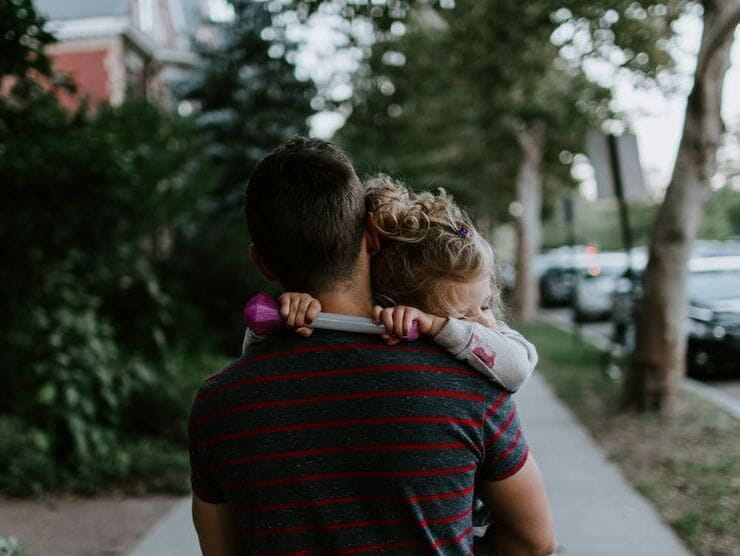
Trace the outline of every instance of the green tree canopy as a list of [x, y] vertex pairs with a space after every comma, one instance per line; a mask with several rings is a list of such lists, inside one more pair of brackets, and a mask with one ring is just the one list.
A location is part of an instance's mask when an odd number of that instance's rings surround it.
[[269, 3], [240, 0], [232, 0], [235, 16], [233, 21], [216, 25], [210, 42], [201, 42], [196, 46], [201, 60], [196, 78], [183, 86], [183, 97], [197, 103], [197, 123], [217, 175], [217, 192], [220, 205], [231, 208], [239, 206], [246, 180], [255, 164], [279, 143], [296, 134], [307, 134], [308, 127], [307, 119], [313, 112], [310, 104], [316, 90], [310, 81], [301, 81], [296, 77], [295, 67], [291, 62], [295, 45], [287, 40], [284, 28], [274, 21]]

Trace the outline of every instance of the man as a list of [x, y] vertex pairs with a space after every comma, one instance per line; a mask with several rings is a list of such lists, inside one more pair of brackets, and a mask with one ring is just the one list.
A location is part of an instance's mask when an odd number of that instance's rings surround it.
[[[286, 330], [250, 347], [248, 354], [209, 379], [199, 389], [189, 420], [194, 520], [204, 555], [225, 555], [247, 553], [294, 554], [334, 553], [366, 554], [379, 552], [469, 554], [472, 546], [471, 510], [474, 493], [483, 498], [495, 516], [497, 550], [506, 555], [553, 553], [554, 537], [545, 491], [536, 465], [528, 452], [510, 396], [427, 340], [389, 347], [376, 337], [318, 330], [308, 339]], [[363, 188], [347, 156], [331, 142], [295, 138], [277, 149], [260, 162], [249, 179], [244, 209], [253, 242], [251, 257], [266, 278], [278, 281], [285, 290], [307, 292], [319, 300], [324, 311], [370, 317], [372, 308], [369, 272], [371, 257], [380, 247], [379, 235], [366, 216]]]

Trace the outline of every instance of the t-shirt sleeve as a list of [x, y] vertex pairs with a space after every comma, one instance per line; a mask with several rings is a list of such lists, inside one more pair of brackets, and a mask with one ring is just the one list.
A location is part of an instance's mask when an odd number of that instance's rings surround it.
[[487, 398], [485, 412], [483, 418], [483, 436], [484, 458], [479, 471], [480, 477], [485, 480], [492, 481], [502, 480], [516, 473], [524, 464], [528, 456], [528, 448], [517, 413], [516, 403], [508, 392], [493, 391]]
[[204, 455], [202, 453], [202, 447], [199, 443], [196, 432], [197, 398], [191, 409], [188, 424], [188, 447], [189, 451], [191, 484], [192, 490], [197, 497], [206, 502], [216, 504], [228, 502], [226, 497], [213, 476], [211, 471], [205, 463]]

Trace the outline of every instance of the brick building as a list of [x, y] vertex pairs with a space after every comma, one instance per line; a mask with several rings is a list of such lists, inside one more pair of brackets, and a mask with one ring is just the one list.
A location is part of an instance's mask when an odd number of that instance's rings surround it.
[[103, 102], [119, 104], [130, 94], [143, 95], [151, 100], [170, 107], [173, 102], [172, 84], [183, 77], [196, 64], [196, 58], [191, 49], [192, 38], [202, 24], [204, 12], [209, 0], [35, 0], [37, 9], [48, 21], [47, 27], [59, 41], [48, 49], [56, 70], [72, 77], [77, 86], [77, 94], [62, 94], [60, 100], [66, 106], [74, 109], [84, 97], [93, 105]]

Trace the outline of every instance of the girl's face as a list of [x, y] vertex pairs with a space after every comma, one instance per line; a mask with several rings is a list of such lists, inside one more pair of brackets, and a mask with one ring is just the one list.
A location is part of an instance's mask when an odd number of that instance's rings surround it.
[[446, 300], [444, 316], [477, 322], [488, 327], [495, 325], [495, 319], [491, 309], [492, 301], [491, 281], [489, 276], [483, 276], [478, 280], [467, 282], [461, 282], [445, 281], [440, 288]]

